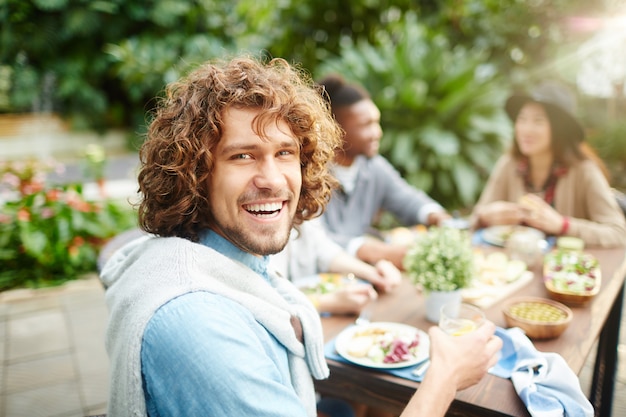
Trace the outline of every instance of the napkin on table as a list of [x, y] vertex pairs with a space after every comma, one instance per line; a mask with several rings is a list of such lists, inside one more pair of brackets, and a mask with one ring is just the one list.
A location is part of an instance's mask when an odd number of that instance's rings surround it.
[[516, 391], [533, 417], [592, 417], [594, 413], [593, 407], [586, 397], [582, 392], [577, 375], [571, 370], [563, 358], [558, 353], [545, 353], [537, 351], [533, 344], [521, 329], [517, 328], [503, 329], [498, 327], [495, 334], [503, 340], [500, 361], [488, 372], [499, 377], [511, 379]]

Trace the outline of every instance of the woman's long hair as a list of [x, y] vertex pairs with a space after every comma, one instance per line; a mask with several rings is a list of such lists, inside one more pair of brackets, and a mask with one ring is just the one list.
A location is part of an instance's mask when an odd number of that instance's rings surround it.
[[[558, 116], [548, 107], [544, 106], [540, 103], [536, 103], [543, 107], [547, 115], [550, 125], [551, 137], [551, 148], [555, 164], [565, 167], [570, 167], [579, 162], [588, 159], [594, 161], [601, 170], [609, 182], [610, 176], [605, 164], [587, 142], [583, 141], [579, 142], [570, 137], [566, 134], [567, 130], [562, 124], [558, 122]], [[515, 138], [513, 139], [510, 152], [515, 159], [520, 159], [524, 157]]]

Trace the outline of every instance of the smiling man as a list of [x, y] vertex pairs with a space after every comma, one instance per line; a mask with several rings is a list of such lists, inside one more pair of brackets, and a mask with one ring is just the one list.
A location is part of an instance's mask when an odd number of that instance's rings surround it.
[[[100, 275], [107, 288], [106, 298], [110, 313], [106, 344], [111, 363], [109, 416], [237, 416], [274, 417], [321, 416], [344, 417], [353, 415], [346, 403], [323, 399], [317, 403], [312, 379], [328, 377], [321, 324], [317, 311], [304, 295], [287, 280], [268, 272], [269, 256], [284, 248], [292, 228], [322, 213], [334, 183], [326, 167], [340, 143], [340, 130], [312, 81], [280, 58], [264, 63], [248, 58], [236, 58], [231, 61], [205, 64], [184, 79], [170, 85], [153, 118], [141, 153], [139, 222], [142, 229], [151, 233], [120, 248], [105, 265]], [[494, 329], [487, 326], [459, 348], [441, 338], [443, 350], [433, 355], [431, 383], [424, 381], [424, 394], [437, 401], [416, 401], [412, 409], [433, 417], [446, 409], [456, 389], [476, 380], [485, 373], [497, 346], [490, 339]], [[443, 360], [457, 355], [468, 360]], [[433, 332], [434, 339], [446, 336]], [[448, 383], [453, 376], [457, 384]]]
[[113, 256], [103, 269], [102, 278], [108, 288], [106, 296], [111, 313], [106, 345], [112, 362], [109, 416], [193, 416], [313, 416], [317, 410], [311, 376], [322, 379], [329, 375], [323, 354], [323, 339], [318, 314], [303, 294], [287, 281], [268, 274], [268, 256], [283, 249], [293, 228], [322, 210], [333, 184], [325, 166], [339, 142], [339, 130], [314, 84], [280, 58], [265, 64], [246, 58], [237, 58], [230, 62], [203, 65], [184, 79], [169, 86], [152, 122], [140, 154], [142, 163], [138, 180], [143, 198], [139, 207], [140, 226], [152, 236], [132, 242]]

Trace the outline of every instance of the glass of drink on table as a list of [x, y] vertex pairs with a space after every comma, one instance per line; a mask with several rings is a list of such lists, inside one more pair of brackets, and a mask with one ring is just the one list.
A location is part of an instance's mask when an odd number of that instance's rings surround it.
[[484, 312], [479, 308], [473, 305], [465, 303], [449, 303], [442, 306], [440, 314], [439, 327], [448, 334], [455, 336], [459, 336], [471, 332], [481, 325], [485, 318]]

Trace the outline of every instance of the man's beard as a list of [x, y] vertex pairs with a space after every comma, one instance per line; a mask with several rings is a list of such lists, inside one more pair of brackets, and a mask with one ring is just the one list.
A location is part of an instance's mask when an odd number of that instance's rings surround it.
[[281, 229], [278, 233], [274, 228], [266, 233], [261, 232], [245, 231], [241, 228], [226, 227], [216, 222], [215, 226], [216, 230], [222, 234], [229, 241], [243, 251], [253, 254], [265, 256], [275, 254], [283, 250], [289, 240], [291, 228], [293, 227], [293, 221], [284, 233]]

